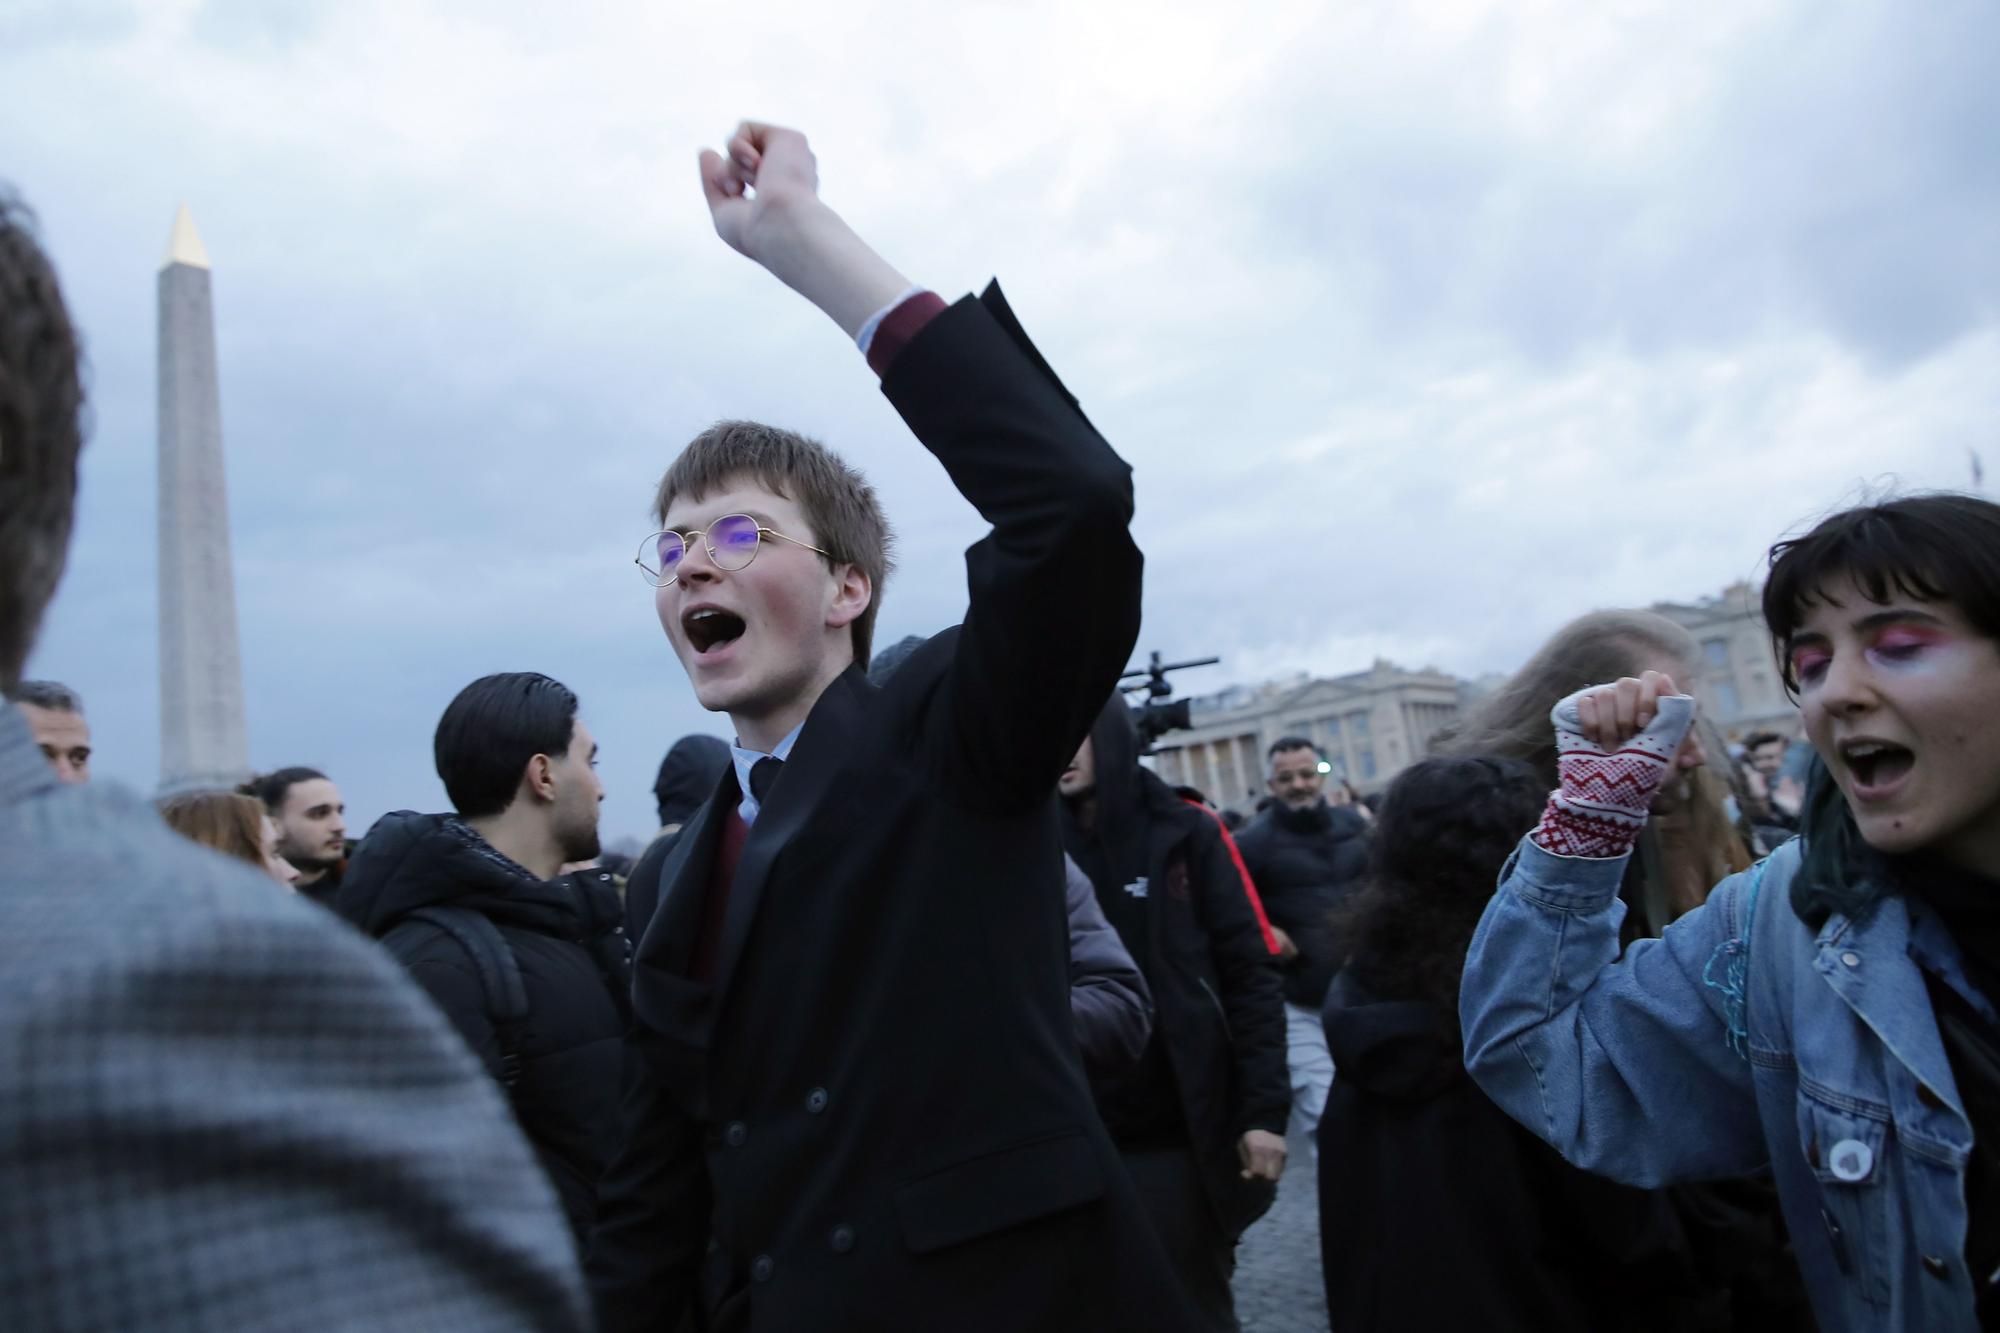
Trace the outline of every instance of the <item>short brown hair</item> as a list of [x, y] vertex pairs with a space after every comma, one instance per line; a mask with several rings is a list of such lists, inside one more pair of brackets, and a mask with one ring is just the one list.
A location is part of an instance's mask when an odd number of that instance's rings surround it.
[[77, 341], [53, 269], [34, 236], [32, 214], [7, 191], [0, 188], [0, 687], [16, 683], [64, 567], [73, 519], [84, 402]]
[[265, 870], [264, 847], [264, 807], [255, 798], [232, 791], [210, 790], [163, 798], [156, 805], [165, 822], [181, 836], [244, 861], [261, 871]]
[[826, 549], [833, 564], [853, 564], [871, 580], [870, 604], [851, 625], [855, 662], [865, 669], [870, 661], [873, 634], [884, 586], [891, 570], [893, 537], [872, 487], [861, 474], [818, 441], [788, 430], [745, 420], [723, 420], [707, 428], [684, 448], [660, 481], [654, 506], [655, 519], [664, 526], [670, 506], [681, 497], [697, 501], [739, 478], [748, 478], [776, 495], [800, 504], [816, 544]]

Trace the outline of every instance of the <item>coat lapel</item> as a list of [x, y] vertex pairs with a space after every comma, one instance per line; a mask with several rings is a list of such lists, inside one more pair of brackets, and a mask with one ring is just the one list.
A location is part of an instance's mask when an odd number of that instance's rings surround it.
[[692, 980], [688, 974], [699, 929], [708, 881], [722, 827], [737, 803], [738, 791], [733, 767], [726, 768], [711, 796], [690, 819], [662, 864], [659, 902], [634, 955], [633, 1008], [656, 1032], [686, 1035], [696, 1030], [705, 1016], [711, 988]]
[[850, 741], [874, 690], [859, 667], [850, 667], [828, 687], [812, 710], [777, 783], [752, 825], [730, 894], [715, 966], [714, 989], [718, 996], [725, 994], [735, 971], [777, 856], [804, 827], [829, 791], [849, 755]]

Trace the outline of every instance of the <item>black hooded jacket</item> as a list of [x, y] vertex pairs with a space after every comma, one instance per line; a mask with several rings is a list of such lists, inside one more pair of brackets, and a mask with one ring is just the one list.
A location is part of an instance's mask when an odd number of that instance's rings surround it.
[[1575, 1169], [1486, 1098], [1464, 1071], [1456, 1016], [1427, 1000], [1379, 1001], [1362, 990], [1350, 971], [1333, 982], [1323, 1017], [1337, 1073], [1319, 1128], [1319, 1193], [1323, 1266], [1331, 1326], [1345, 1333], [1468, 1328], [1548, 1331], [1697, 1330], [1718, 1327], [1718, 1299], [1704, 1284], [1694, 1252], [1666, 1192], [1629, 1188]]
[[1278, 800], [1236, 836], [1237, 845], [1271, 922], [1290, 936], [1299, 953], [1284, 965], [1285, 1000], [1318, 1012], [1338, 964], [1329, 936], [1329, 923], [1335, 908], [1358, 887], [1367, 870], [1367, 822], [1353, 809], [1322, 804], [1297, 812]]
[[[386, 815], [376, 823], [349, 864], [335, 907], [375, 939], [385, 938], [419, 907], [448, 906], [474, 909], [496, 925], [519, 965], [530, 1013], [519, 1034], [520, 1075], [509, 1093], [517, 1118], [545, 1167], [580, 1241], [587, 1236], [595, 1211], [597, 1182], [618, 1146], [620, 1070], [629, 1003], [630, 965], [620, 903], [608, 875], [590, 870], [544, 882], [498, 852], [457, 817], [403, 811]], [[418, 937], [398, 941], [413, 978], [430, 994], [496, 1079], [501, 1077], [501, 1044], [473, 960], [454, 938], [421, 920], [404, 928]]]
[[[1167, 1074], [1218, 1220], [1232, 1237], [1270, 1205], [1269, 1186], [1242, 1182], [1236, 1143], [1250, 1128], [1284, 1134], [1290, 1099], [1284, 1015], [1278, 980], [1243, 883], [1214, 820], [1182, 802], [1159, 778], [1139, 765], [1138, 738], [1122, 698], [1113, 697], [1093, 727], [1096, 817], [1086, 833], [1069, 801], [1063, 804], [1064, 848], [1091, 879], [1099, 901], [1140, 967], [1154, 996], [1154, 1043], [1133, 1077], [1145, 1081]], [[1096, 1089], [1115, 1137], [1132, 1088], [1124, 1084], [1101, 1085]]]

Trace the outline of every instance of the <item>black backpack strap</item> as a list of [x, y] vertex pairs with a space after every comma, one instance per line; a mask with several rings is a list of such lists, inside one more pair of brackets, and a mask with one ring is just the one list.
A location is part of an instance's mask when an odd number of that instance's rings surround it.
[[425, 922], [453, 938], [472, 960], [499, 1046], [502, 1084], [511, 1089], [521, 1077], [520, 1030], [530, 1011], [517, 958], [498, 929], [484, 914], [467, 908], [433, 905], [410, 913], [404, 920]]

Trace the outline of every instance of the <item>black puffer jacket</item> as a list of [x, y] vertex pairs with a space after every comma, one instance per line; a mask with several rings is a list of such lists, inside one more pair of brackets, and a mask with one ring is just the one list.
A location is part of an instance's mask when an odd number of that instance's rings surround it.
[[1238, 847], [1271, 923], [1287, 933], [1300, 953], [1284, 964], [1284, 989], [1286, 1001], [1318, 1012], [1340, 960], [1333, 957], [1328, 924], [1334, 909], [1358, 886], [1367, 869], [1367, 822], [1352, 809], [1321, 804], [1300, 812], [1275, 801], [1250, 825], [1236, 835]]
[[1455, 1015], [1426, 1000], [1377, 1002], [1346, 973], [1331, 988], [1323, 1018], [1337, 1074], [1319, 1128], [1320, 1235], [1331, 1326], [1343, 1333], [1464, 1328], [1626, 1333], [1727, 1328], [1727, 1297], [1707, 1284], [1689, 1239], [1666, 1192], [1630, 1189], [1572, 1167], [1488, 1100], [1464, 1071]]
[[[1065, 802], [1062, 821], [1065, 848], [1091, 878], [1100, 902], [1116, 924], [1115, 901], [1136, 896], [1146, 905], [1144, 938], [1124, 938], [1152, 993], [1155, 1013], [1153, 1043], [1165, 1060], [1215, 1216], [1227, 1235], [1236, 1236], [1268, 1208], [1274, 1194], [1266, 1183], [1242, 1181], [1236, 1144], [1250, 1128], [1283, 1134], [1290, 1106], [1283, 1009], [1270, 959], [1242, 881], [1215, 821], [1181, 801], [1158, 777], [1138, 764], [1139, 742], [1123, 698], [1113, 697], [1091, 732], [1096, 764], [1095, 823], [1087, 832]], [[1119, 1098], [1119, 1081], [1096, 1084], [1101, 1106]]]
[[[446, 905], [477, 910], [494, 923], [518, 962], [530, 1012], [519, 1038], [520, 1075], [509, 1093], [517, 1118], [548, 1173], [580, 1242], [587, 1237], [595, 1211], [597, 1182], [619, 1145], [618, 1097], [623, 1043], [629, 1009], [630, 963], [619, 900], [608, 875], [591, 870], [543, 882], [493, 848], [456, 817], [402, 812], [387, 814], [373, 827], [348, 867], [335, 906], [370, 936], [382, 939], [417, 908]], [[501, 1046], [473, 960], [455, 939], [426, 922], [410, 925], [411, 975], [429, 993], [491, 1072], [501, 1077]]]

